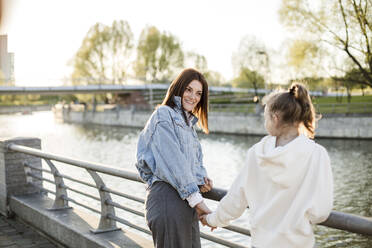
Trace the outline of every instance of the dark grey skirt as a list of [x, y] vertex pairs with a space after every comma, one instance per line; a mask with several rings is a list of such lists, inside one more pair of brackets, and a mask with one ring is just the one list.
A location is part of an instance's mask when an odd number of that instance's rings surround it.
[[145, 207], [145, 215], [147, 223], [152, 233], [154, 244], [156, 248], [200, 248], [200, 235], [198, 219], [195, 209], [191, 208], [186, 200], [182, 200], [175, 189], [170, 184], [163, 182], [156, 182], [148, 189]]

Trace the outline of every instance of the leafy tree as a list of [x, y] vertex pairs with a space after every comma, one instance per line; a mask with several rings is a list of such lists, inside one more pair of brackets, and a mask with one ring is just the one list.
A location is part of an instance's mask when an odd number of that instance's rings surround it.
[[214, 86], [222, 86], [224, 85], [226, 80], [225, 79], [222, 75], [222, 74], [217, 71], [207, 70], [209, 71], [204, 72], [204, 75], [209, 85]]
[[83, 41], [81, 46], [72, 60], [73, 70], [71, 77], [73, 85], [86, 84], [101, 84], [105, 83], [114, 84], [124, 84], [127, 76], [130, 63], [130, 56], [133, 50], [133, 34], [128, 23], [125, 21], [114, 21], [111, 26], [98, 23], [91, 27]]
[[317, 77], [323, 69], [322, 59], [324, 52], [321, 47], [317, 46], [314, 42], [306, 40], [293, 40], [288, 43], [288, 48], [286, 56], [287, 58], [287, 65], [293, 68], [295, 72], [295, 77]]
[[326, 93], [332, 84], [333, 83], [333, 79], [332, 78], [318, 77], [302, 77], [304, 78], [299, 78], [290, 80], [288, 86], [289, 87], [292, 83], [299, 82], [300, 82], [306, 85], [309, 90], [314, 91], [320, 91], [324, 93]]
[[350, 82], [372, 86], [372, 56], [371, 52], [372, 22], [372, 4], [371, 0], [319, 0], [315, 1], [301, 0], [282, 0], [281, 8], [279, 12], [282, 23], [288, 27], [292, 28], [301, 32], [302, 37], [316, 38], [319, 41], [318, 46], [326, 46], [342, 52], [345, 57], [353, 63], [355, 69], [363, 76], [363, 81], [358, 78], [352, 78]]
[[265, 84], [265, 82], [264, 77], [257, 72], [258, 71], [253, 71], [248, 68], [242, 66], [239, 76], [233, 80], [233, 85], [234, 87], [245, 88], [254, 88], [256, 97], [258, 94], [257, 90], [260, 88], [264, 88]]
[[206, 57], [195, 52], [187, 52], [185, 56], [185, 66], [188, 67], [194, 68], [198, 70], [202, 73], [204, 73], [208, 71], [207, 59], [205, 58]]
[[188, 52], [187, 54], [186, 52], [185, 63], [186, 67], [191, 67], [196, 69], [200, 71], [205, 77], [209, 85], [214, 86], [220, 86], [225, 83], [225, 80], [221, 73], [211, 70], [208, 69], [207, 61], [205, 57], [205, 56], [198, 54], [194, 52]]
[[361, 85], [365, 85], [363, 84], [361, 84], [359, 85], [355, 83], [354, 84], [355, 80], [359, 81], [363, 81], [364, 79], [363, 75], [361, 74], [359, 70], [355, 69], [351, 69], [353, 70], [348, 71], [344, 77], [342, 78], [337, 78], [338, 81], [342, 82], [343, 85], [346, 89], [348, 102], [350, 103], [351, 101], [351, 91], [355, 88]]
[[184, 55], [180, 43], [176, 37], [170, 33], [164, 32], [161, 33], [156, 27], [152, 26], [143, 29], [140, 36], [137, 48], [137, 57], [134, 68], [137, 77], [140, 77], [148, 79], [153, 82], [158, 81], [166, 81], [173, 77], [177, 71], [183, 67], [184, 61]]
[[[252, 36], [245, 36], [241, 41], [237, 52], [233, 54], [232, 60], [235, 73], [238, 76], [234, 84], [238, 86], [241, 82], [245, 82], [251, 85], [255, 89], [256, 95], [258, 87], [265, 87], [265, 80], [262, 75], [268, 76], [269, 72], [269, 55], [267, 50], [263, 43], [258, 40]], [[244, 88], [244, 84], [242, 85]]]

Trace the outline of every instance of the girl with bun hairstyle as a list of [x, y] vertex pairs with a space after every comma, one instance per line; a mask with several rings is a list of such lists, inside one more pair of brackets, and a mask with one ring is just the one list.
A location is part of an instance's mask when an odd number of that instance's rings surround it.
[[328, 218], [333, 206], [333, 182], [329, 156], [325, 148], [313, 141], [315, 126], [315, 111], [307, 90], [302, 84], [293, 84], [288, 91], [270, 94], [268, 98], [265, 109], [265, 128], [269, 134], [248, 150], [247, 161], [242, 170], [238, 175], [227, 194], [220, 202], [216, 210], [210, 214], [203, 215], [200, 219], [203, 224], [213, 228], [226, 226], [232, 220], [240, 216], [249, 205], [249, 219], [251, 228], [252, 246], [260, 248], [293, 248], [297, 247], [306, 248], [314, 248], [315, 240], [312, 228], [312, 224], [323, 222]]

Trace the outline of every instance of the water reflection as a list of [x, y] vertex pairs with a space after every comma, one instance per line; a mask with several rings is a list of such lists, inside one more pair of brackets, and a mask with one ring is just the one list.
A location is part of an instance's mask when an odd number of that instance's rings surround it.
[[[45, 151], [89, 161], [97, 162], [135, 171], [134, 167], [137, 138], [140, 130], [131, 128], [99, 126], [95, 125], [76, 125], [56, 123], [51, 112], [45, 112], [27, 116], [18, 115], [6, 116], [0, 116], [0, 137], [29, 136], [42, 138], [42, 146]], [[372, 216], [372, 141], [320, 139], [316, 141], [328, 150], [330, 156], [334, 175], [335, 191], [335, 210], [366, 216]], [[228, 188], [244, 164], [247, 151], [251, 146], [259, 141], [262, 137], [250, 136], [226, 135], [213, 134], [207, 135], [199, 134], [204, 154], [204, 162], [210, 177], [214, 180], [216, 187]], [[319, 247], [352, 247], [363, 248], [372, 247], [372, 238], [366, 237], [328, 228], [316, 226], [317, 243]], [[144, 197], [145, 191], [144, 185], [135, 183], [128, 183], [105, 176], [108, 185], [117, 190], [130, 191], [140, 197]], [[60, 169], [65, 173], [90, 180], [85, 171], [58, 164]], [[223, 230], [219, 228], [215, 234], [220, 234], [232, 241], [250, 243], [249, 239]], [[123, 218], [131, 219], [135, 224], [144, 225], [143, 218], [136, 218], [124, 212], [118, 211]], [[248, 211], [234, 223], [241, 225], [248, 226]], [[114, 198], [137, 209], [142, 209], [141, 205]], [[99, 204], [79, 196], [84, 202], [98, 208]], [[217, 247], [216, 245], [203, 240], [203, 247]], [[70, 182], [72, 186], [81, 187]], [[214, 207], [215, 203], [209, 203]]]

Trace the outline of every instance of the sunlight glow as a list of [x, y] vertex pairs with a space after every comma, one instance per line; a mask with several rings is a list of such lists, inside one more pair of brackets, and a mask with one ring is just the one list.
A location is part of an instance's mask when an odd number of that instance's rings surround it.
[[239, 0], [227, 1], [223, 0], [214, 1], [210, 0], [200, 1], [195, 0], [183, 1], [168, 0], [150, 1], [143, 0], [131, 1], [127, 0], [123, 1], [107, 0], [108, 1], [88, 0], [75, 1], [71, 0], [61, 1], [35, 0], [5, 0], [3, 3], [5, 10], [3, 23], [0, 29], [0, 34], [8, 34], [9, 51], [15, 53], [15, 72], [16, 84], [28, 86], [35, 85], [61, 85], [71, 72], [71, 66], [67, 65], [78, 49], [88, 29], [98, 21], [109, 25], [115, 20], [127, 20], [137, 40], [141, 31], [146, 25], [154, 25], [160, 30], [169, 31], [178, 37], [182, 44], [184, 50], [197, 52], [207, 58], [209, 69], [219, 71], [227, 80], [233, 78], [231, 59], [232, 53], [236, 51], [242, 38], [247, 35], [253, 35], [264, 42], [268, 48], [278, 49], [285, 38], [284, 28], [279, 24], [277, 12], [280, 0], [253, 1]]

